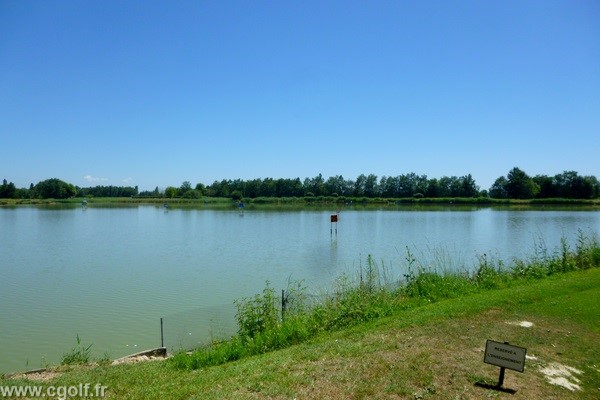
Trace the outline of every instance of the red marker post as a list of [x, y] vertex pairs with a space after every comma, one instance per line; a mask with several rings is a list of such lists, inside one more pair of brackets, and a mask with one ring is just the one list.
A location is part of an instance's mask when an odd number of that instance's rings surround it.
[[335, 232], [337, 236], [337, 230], [338, 214], [332, 214], [330, 217], [331, 226], [330, 227], [330, 233], [333, 234], [333, 225], [335, 222]]

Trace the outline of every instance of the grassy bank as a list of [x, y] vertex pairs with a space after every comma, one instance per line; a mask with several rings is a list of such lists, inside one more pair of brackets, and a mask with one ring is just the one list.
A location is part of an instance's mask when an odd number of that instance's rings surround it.
[[[600, 199], [571, 199], [557, 198], [518, 200], [514, 199], [495, 199], [487, 197], [469, 198], [378, 198], [331, 196], [309, 196], [305, 197], [269, 197], [247, 198], [242, 200], [248, 208], [269, 206], [284, 207], [309, 207], [322, 205], [335, 207], [348, 206], [387, 206], [410, 205], [462, 205], [485, 206], [584, 206], [596, 208], [600, 205]], [[214, 197], [203, 197], [199, 199], [173, 198], [127, 197], [90, 197], [86, 198], [52, 199], [0, 199], [0, 206], [37, 205], [69, 205], [78, 206], [85, 200], [89, 206], [118, 205], [160, 205], [167, 204], [177, 207], [227, 207], [236, 208], [239, 203], [230, 198]]]
[[200, 199], [168, 198], [130, 197], [88, 197], [84, 198], [52, 199], [0, 199], [0, 206], [16, 206], [23, 205], [46, 206], [80, 206], [85, 202], [87, 206], [93, 207], [110, 206], [122, 206], [153, 205], [162, 206], [166, 204], [179, 207], [194, 206], [198, 207], [203, 206], [223, 206], [227, 207], [235, 205], [230, 198], [207, 197]]
[[[582, 237], [573, 250], [565, 243], [553, 252], [540, 251], [529, 259], [509, 266], [483, 257], [474, 274], [436, 274], [425, 269], [407, 251], [406, 258], [411, 268], [401, 286], [391, 285], [386, 278], [384, 267], [371, 260], [352, 277], [343, 278], [324, 302], [312, 305], [303, 297], [304, 289], [297, 284], [291, 291], [283, 321], [275, 304], [275, 293], [268, 285], [260, 295], [238, 301], [239, 335], [231, 340], [200, 349], [190, 355], [182, 353], [168, 360], [126, 365], [63, 366], [56, 369], [59, 375], [41, 385], [77, 385], [81, 383], [100, 383], [108, 387], [108, 395], [113, 398], [352, 398], [483, 398], [487, 397], [536, 399], [565, 398], [596, 399], [600, 390], [600, 267], [600, 250], [597, 240]], [[505, 386], [517, 390], [516, 395], [508, 395], [475, 386], [477, 382], [496, 383], [499, 368], [482, 363], [485, 339], [504, 341], [527, 348], [529, 357], [524, 374], [508, 371]], [[573, 375], [564, 379], [577, 387], [568, 388], [551, 384], [547, 372], [559, 370], [561, 365]], [[0, 385], [32, 384], [26, 379], [1, 379]]]
[[268, 284], [261, 294], [236, 302], [237, 308], [238, 335], [229, 340], [213, 344], [195, 351], [190, 355], [183, 352], [175, 355], [170, 362], [174, 367], [181, 369], [198, 369], [225, 363], [302, 343], [321, 334], [335, 331], [359, 324], [391, 316], [399, 312], [433, 302], [472, 295], [484, 291], [506, 288], [568, 272], [600, 267], [600, 245], [595, 237], [590, 238], [580, 232], [575, 248], [571, 248], [564, 238], [559, 249], [552, 251], [542, 247], [529, 260], [515, 260], [512, 265], [506, 265], [503, 261], [481, 256], [477, 267], [473, 273], [442, 273], [431, 270], [421, 264], [407, 248], [405, 257], [408, 270], [402, 282], [396, 282], [389, 278], [392, 274], [384, 266], [378, 264], [369, 256], [365, 266], [360, 268], [355, 277], [342, 276], [333, 291], [315, 304], [300, 283], [293, 285], [286, 294], [286, 300], [280, 311], [278, 293]]
[[[169, 360], [117, 366], [63, 367], [61, 375], [42, 383], [25, 380], [0, 380], [0, 385], [12, 385], [75, 386], [83, 383], [106, 385], [109, 398], [128, 399], [189, 399], [336, 398], [476, 399], [487, 398], [536, 399], [596, 399], [600, 386], [600, 318], [597, 311], [600, 294], [600, 268], [567, 273], [503, 289], [487, 291], [399, 311], [391, 316], [327, 334], [322, 334], [307, 342], [278, 351], [248, 358], [218, 366], [194, 370], [175, 369]], [[496, 383], [499, 368], [483, 363], [483, 350], [486, 339], [505, 341], [527, 348], [528, 360], [523, 374], [507, 370], [505, 387], [517, 390], [514, 396], [475, 386], [478, 382]], [[577, 369], [567, 381], [580, 387], [571, 389], [551, 384], [546, 372], [551, 368], [558, 369], [559, 365]], [[524, 321], [533, 323], [529, 329], [518, 325]]]

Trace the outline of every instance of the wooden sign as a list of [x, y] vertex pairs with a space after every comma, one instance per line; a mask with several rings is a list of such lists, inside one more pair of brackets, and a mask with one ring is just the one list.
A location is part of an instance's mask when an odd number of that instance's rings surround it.
[[486, 340], [486, 344], [484, 362], [490, 364], [513, 370], [520, 372], [524, 371], [526, 355], [526, 349], [524, 348], [490, 340]]
[[332, 214], [330, 218], [331, 218], [331, 223], [338, 222], [338, 215], [336, 214]]

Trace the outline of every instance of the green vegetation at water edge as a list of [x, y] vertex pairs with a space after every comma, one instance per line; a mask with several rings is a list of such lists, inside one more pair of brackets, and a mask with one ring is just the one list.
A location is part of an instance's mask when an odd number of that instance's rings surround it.
[[[107, 397], [119, 399], [183, 399], [332, 398], [376, 398], [425, 399], [448, 398], [474, 399], [489, 398], [524, 398], [535, 400], [552, 398], [597, 399], [600, 382], [600, 316], [597, 311], [600, 294], [600, 268], [584, 268], [573, 272], [555, 273], [544, 279], [537, 279], [537, 275], [500, 282], [501, 289], [477, 290], [468, 295], [432, 302], [427, 301], [428, 297], [413, 299], [412, 303], [396, 308], [389, 316], [354, 324], [350, 327], [321, 333], [309, 340], [288, 348], [201, 369], [180, 369], [174, 360], [158, 361], [110, 366], [104, 363], [91, 366], [64, 366], [51, 370], [48, 381], [33, 381], [24, 377], [0, 378], [0, 385], [76, 386], [81, 383], [100, 384], [107, 387]], [[528, 348], [524, 374], [508, 370], [504, 386], [518, 391], [515, 396], [483, 388], [476, 383], [497, 383], [499, 368], [483, 363], [483, 349], [488, 338]], [[363, 271], [363, 291], [367, 288], [369, 267]], [[576, 258], [568, 258], [565, 267], [576, 269]], [[563, 261], [557, 260], [554, 266], [547, 265], [546, 271], [556, 270]], [[565, 376], [549, 375], [557, 371], [571, 371]], [[594, 252], [579, 255], [594, 260]]]
[[176, 354], [170, 362], [179, 369], [197, 369], [228, 362], [301, 343], [323, 333], [342, 329], [358, 324], [393, 315], [397, 312], [431, 302], [469, 295], [485, 290], [506, 288], [533, 279], [540, 279], [571, 271], [600, 267], [600, 245], [596, 237], [586, 237], [581, 231], [575, 248], [571, 249], [566, 239], [562, 239], [560, 248], [552, 252], [540, 245], [532, 258], [528, 260], [516, 260], [510, 265], [484, 255], [480, 257], [478, 266], [473, 273], [454, 273], [434, 271], [420, 264], [407, 247], [406, 253], [407, 273], [401, 282], [392, 282], [384, 265], [378, 264], [369, 256], [365, 267], [360, 269], [356, 278], [342, 277], [332, 293], [316, 304], [309, 300], [306, 289], [299, 282], [289, 289], [281, 311], [275, 290], [267, 284], [262, 294], [236, 302], [237, 308], [238, 335], [228, 340], [214, 343], [206, 347], [198, 349], [190, 355], [184, 352]]

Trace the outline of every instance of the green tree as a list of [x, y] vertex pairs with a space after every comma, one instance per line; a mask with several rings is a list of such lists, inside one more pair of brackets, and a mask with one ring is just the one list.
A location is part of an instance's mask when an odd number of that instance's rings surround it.
[[328, 178], [324, 184], [325, 188], [325, 194], [330, 195], [337, 194], [341, 196], [345, 196], [349, 194], [349, 189], [346, 185], [347, 182], [344, 179], [342, 175], [339, 175]]
[[451, 197], [452, 195], [452, 191], [453, 183], [454, 179], [450, 177], [446, 176], [441, 177], [438, 182], [438, 187], [437, 192], [438, 190], [438, 197]]
[[76, 187], [73, 185], [56, 178], [52, 178], [40, 182], [34, 186], [34, 190], [36, 197], [42, 198], [47, 199], [45, 198], [64, 199], [76, 196], [77, 191]]
[[183, 194], [182, 197], [188, 199], [198, 199], [202, 197], [202, 195], [199, 191], [194, 189], [190, 189]]
[[537, 197], [542, 198], [552, 198], [559, 197], [553, 178], [546, 175], [537, 175], [531, 179], [537, 184], [540, 189], [538, 193]]
[[412, 197], [416, 193], [417, 175], [413, 173], [408, 173], [410, 174], [405, 174], [398, 176], [397, 181], [397, 190], [396, 197], [407, 198]]
[[15, 198], [17, 193], [17, 190], [13, 182], [9, 182], [5, 179], [4, 178], [3, 183], [0, 187], [0, 198]]
[[260, 192], [260, 188], [262, 183], [262, 179], [252, 179], [254, 180], [247, 181], [245, 185], [244, 191], [244, 195], [245, 197], [254, 198], [258, 197]]
[[428, 180], [426, 193], [424, 193], [426, 197], [433, 198], [441, 197], [440, 196], [440, 184], [438, 180], [439, 179], [433, 178]]
[[415, 189], [415, 194], [420, 194], [424, 196], [424, 195], [429, 189], [429, 181], [426, 175], [422, 175], [418, 176], [415, 173], [415, 177], [414, 182], [415, 182], [414, 191]]
[[527, 199], [534, 198], [539, 192], [540, 188], [526, 173], [517, 167], [512, 168], [507, 175], [506, 191], [509, 198], [516, 199]]
[[506, 177], [502, 176], [502, 177], [497, 178], [493, 184], [490, 188], [489, 193], [490, 197], [494, 198], [503, 199], [508, 198], [508, 196], [506, 188], [507, 184], [507, 180]]
[[326, 194], [325, 185], [325, 181], [320, 172], [317, 176], [311, 179], [305, 179], [304, 184], [305, 190], [312, 193], [317, 196], [321, 196]]
[[298, 177], [293, 180], [292, 185], [292, 195], [297, 197], [301, 197], [304, 196], [305, 191], [302, 182], [299, 177]]
[[377, 176], [373, 174], [371, 174], [366, 177], [364, 188], [364, 196], [369, 197], [376, 197], [379, 193], [379, 189], [377, 180]]
[[180, 187], [179, 190], [179, 195], [182, 196], [187, 192], [193, 189], [192, 188], [190, 181], [184, 181]]
[[388, 177], [384, 176], [380, 179], [379, 186], [381, 196], [389, 198], [397, 197], [398, 189], [398, 177]]
[[261, 183], [260, 189], [259, 192], [259, 196], [274, 197], [276, 194], [276, 181], [272, 178], [265, 178]]
[[477, 197], [479, 194], [479, 186], [476, 185], [475, 181], [470, 174], [459, 178], [460, 184], [460, 188], [461, 192], [458, 197]]
[[233, 190], [235, 191], [232, 191], [230, 196], [232, 200], [239, 201], [241, 201], [243, 197], [242, 192], [238, 190]]
[[172, 186], [170, 186], [165, 189], [165, 196], [168, 198], [173, 198], [177, 196], [179, 192], [179, 189]]
[[207, 196], [222, 197], [229, 197], [231, 189], [231, 180], [224, 179], [220, 181], [215, 181], [207, 188], [206, 193]]
[[360, 174], [357, 178], [355, 182], [354, 181], [353, 195], [357, 197], [361, 197], [365, 196], [365, 186], [367, 178], [364, 174]]
[[600, 190], [600, 186], [596, 177], [592, 176], [581, 176], [575, 171], [565, 171], [562, 173], [557, 175], [553, 178], [553, 182], [556, 191], [559, 197], [567, 198], [588, 199], [598, 197]]
[[591, 176], [584, 176], [584, 184], [589, 188], [589, 192], [590, 194], [589, 198], [596, 198], [600, 197], [600, 183], [596, 177], [597, 176], [593, 176], [589, 175]]
[[195, 190], [199, 192], [202, 195], [204, 195], [206, 189], [205, 185], [201, 183], [197, 183], [195, 187]]

